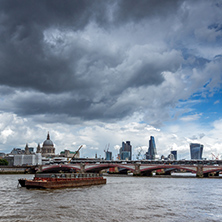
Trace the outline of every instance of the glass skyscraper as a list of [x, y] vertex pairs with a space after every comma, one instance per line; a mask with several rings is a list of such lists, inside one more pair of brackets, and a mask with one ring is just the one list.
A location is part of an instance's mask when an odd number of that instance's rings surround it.
[[202, 158], [203, 149], [203, 145], [195, 143], [191, 143], [190, 145], [190, 149], [191, 159], [197, 159], [201, 160]]
[[126, 141], [126, 143], [124, 142], [122, 142], [122, 148], [121, 146], [119, 153], [121, 161], [122, 160], [132, 160], [132, 146], [130, 145], [130, 141]]
[[112, 160], [112, 152], [108, 151], [105, 151], [105, 160]]
[[146, 152], [146, 159], [151, 160], [155, 160], [157, 153], [155, 142], [154, 138], [155, 137], [151, 136], [149, 141], [149, 145], [148, 152]]
[[172, 154], [174, 155], [174, 160], [177, 160], [177, 150], [172, 150], [171, 153]]

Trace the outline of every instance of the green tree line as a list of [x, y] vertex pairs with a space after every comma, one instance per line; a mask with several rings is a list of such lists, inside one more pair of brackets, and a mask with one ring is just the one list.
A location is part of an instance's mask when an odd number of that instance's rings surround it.
[[0, 165], [8, 165], [8, 161], [4, 159], [0, 159]]

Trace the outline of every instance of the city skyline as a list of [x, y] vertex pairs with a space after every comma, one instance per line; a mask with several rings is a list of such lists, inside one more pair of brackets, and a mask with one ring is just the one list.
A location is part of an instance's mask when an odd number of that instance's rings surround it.
[[158, 154], [167, 156], [172, 149], [178, 151], [178, 159], [190, 159], [189, 143], [198, 143], [204, 145], [203, 157], [211, 159], [211, 153], [222, 155], [222, 140], [221, 136], [222, 120], [221, 90], [222, 82], [222, 24], [221, 1], [192, 1], [188, 0], [174, 1], [145, 1], [137, 2], [130, 0], [96, 1], [35, 1], [1, 0], [0, 5], [1, 36], [0, 47], [1, 51], [0, 94], [0, 152], [8, 153], [15, 147], [23, 147], [27, 143], [33, 148], [42, 142], [49, 131], [57, 152], [67, 149], [75, 150], [82, 144], [81, 155], [86, 157], [103, 156], [106, 144], [110, 144], [110, 150], [114, 156], [118, 154], [122, 141], [131, 141], [134, 155], [140, 150], [147, 152], [151, 135], [155, 137]]
[[[161, 156], [157, 154], [157, 150], [155, 142], [155, 138], [152, 136], [150, 136], [149, 145], [147, 152], [143, 153], [141, 149], [138, 153], [133, 153], [132, 148], [132, 144], [131, 146], [130, 141], [122, 142], [122, 145], [117, 154], [118, 155], [112, 156], [112, 152], [109, 151], [109, 143], [106, 149], [104, 151], [104, 156], [103, 158], [100, 154], [98, 158], [98, 156], [96, 152], [95, 155], [95, 159], [100, 158], [98, 159], [113, 160], [158, 160], [165, 159], [172, 160], [177, 160], [177, 150], [171, 150], [169, 155], [166, 156], [162, 155]], [[54, 142], [50, 140], [50, 136], [49, 132], [48, 132], [46, 140], [42, 143], [42, 148], [39, 143], [37, 147], [36, 148], [36, 152], [34, 147], [29, 147], [29, 146], [26, 142], [25, 148], [18, 147], [14, 147], [10, 153], [6, 153], [6, 156], [12, 154], [12, 155], [31, 154], [40, 153], [44, 156], [58, 156], [62, 153], [64, 154], [66, 151], [70, 153], [71, 152], [73, 153], [77, 150], [64, 150], [59, 153], [55, 152], [55, 148], [53, 143]], [[198, 144], [190, 143], [190, 158], [187, 158], [192, 160], [192, 159], [196, 160], [197, 159], [205, 159], [207, 158], [203, 158], [203, 147], [205, 147], [201, 144]], [[220, 157], [219, 155], [215, 156], [215, 155], [211, 153], [212, 155], [212, 159], [219, 159]], [[79, 158], [89, 158], [87, 157], [83, 157], [79, 155], [78, 159]], [[82, 145], [77, 149], [79, 150], [82, 146]], [[173, 159], [172, 159], [172, 155], [173, 155]]]

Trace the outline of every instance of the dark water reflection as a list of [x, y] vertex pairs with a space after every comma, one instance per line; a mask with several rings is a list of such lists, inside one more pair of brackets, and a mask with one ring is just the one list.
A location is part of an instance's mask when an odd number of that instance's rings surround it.
[[[217, 179], [176, 178], [159, 178], [137, 177], [107, 177], [107, 184], [103, 185], [69, 189], [47, 190], [28, 190], [25, 188], [17, 188], [17, 179], [24, 176], [18, 175], [0, 175], [0, 220], [5, 222], [10, 221], [39, 221], [43, 222], [48, 221], [102, 221], [117, 222], [138, 221], [138, 222], [147, 221], [222, 221], [222, 199], [221, 195], [222, 187], [222, 179]], [[25, 177], [32, 177], [31, 174]]]

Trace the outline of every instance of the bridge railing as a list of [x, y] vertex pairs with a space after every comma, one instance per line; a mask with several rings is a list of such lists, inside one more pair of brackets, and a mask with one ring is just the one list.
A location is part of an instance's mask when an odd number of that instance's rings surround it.
[[81, 160], [76, 159], [76, 160], [71, 161], [71, 164], [79, 163], [102, 164], [112, 163], [117, 164], [160, 164], [181, 165], [222, 165], [222, 160], [90, 160], [84, 159], [86, 160], [81, 159]]

